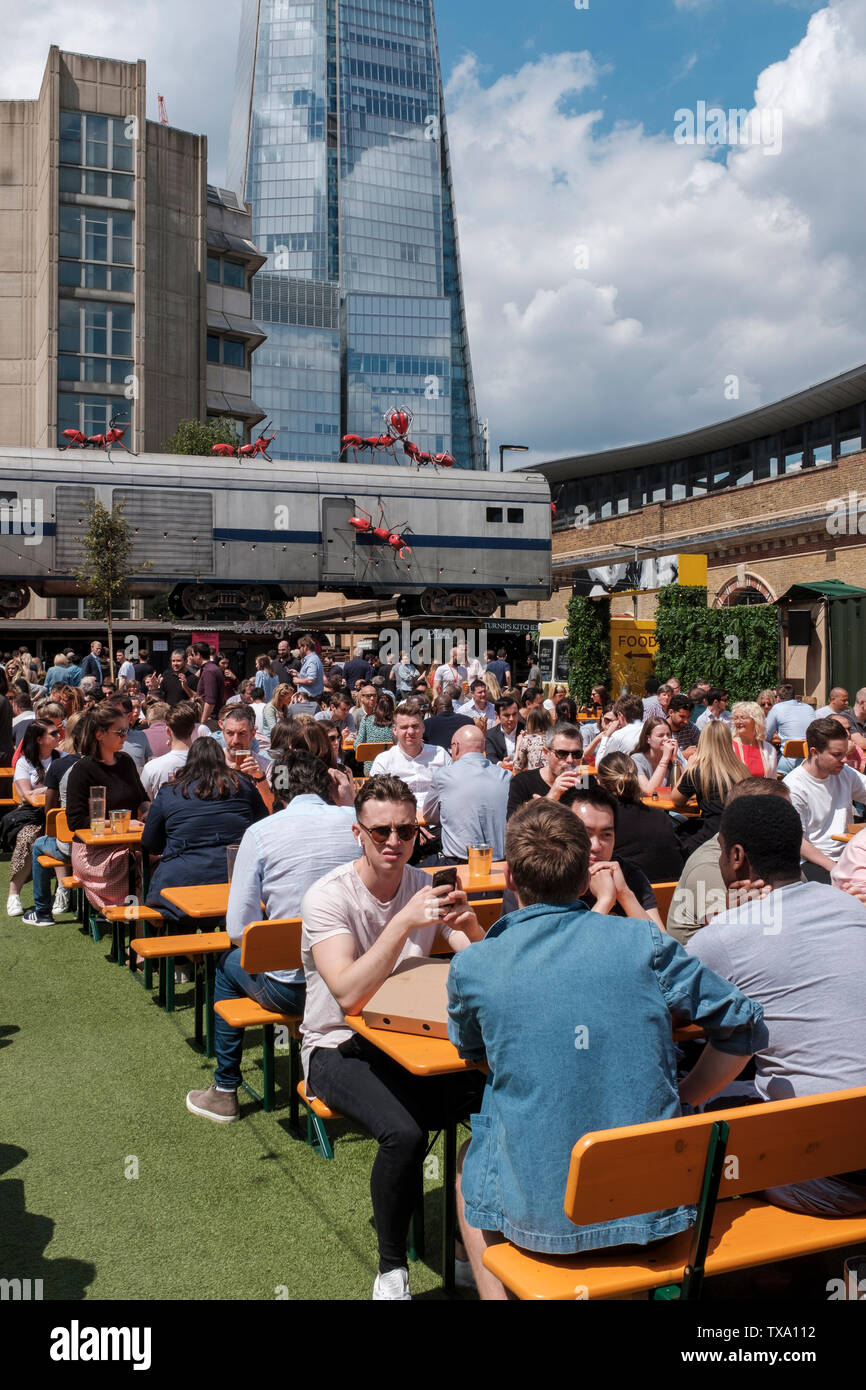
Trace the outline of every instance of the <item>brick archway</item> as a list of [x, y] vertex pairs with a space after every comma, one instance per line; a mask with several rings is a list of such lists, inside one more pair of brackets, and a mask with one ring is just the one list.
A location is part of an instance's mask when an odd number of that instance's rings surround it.
[[721, 607], [734, 606], [734, 600], [736, 596], [748, 592], [759, 593], [767, 603], [776, 603], [776, 596], [769, 586], [758, 576], [747, 571], [743, 577], [737, 576], [727, 581], [718, 592], [713, 601], [713, 607]]

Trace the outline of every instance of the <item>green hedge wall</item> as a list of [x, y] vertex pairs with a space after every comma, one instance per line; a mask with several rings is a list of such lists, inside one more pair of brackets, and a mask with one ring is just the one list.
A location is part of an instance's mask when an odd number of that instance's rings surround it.
[[753, 700], [761, 689], [775, 686], [778, 679], [778, 651], [779, 613], [773, 605], [708, 608], [706, 588], [670, 585], [659, 594], [656, 618], [658, 646], [655, 663], [656, 673], [665, 678], [675, 676], [685, 693], [702, 676], [729, 692], [729, 705], [736, 700]]
[[610, 599], [595, 600], [572, 594], [567, 611], [567, 645], [570, 695], [580, 704], [588, 700], [593, 686], [602, 683], [609, 686], [610, 672]]

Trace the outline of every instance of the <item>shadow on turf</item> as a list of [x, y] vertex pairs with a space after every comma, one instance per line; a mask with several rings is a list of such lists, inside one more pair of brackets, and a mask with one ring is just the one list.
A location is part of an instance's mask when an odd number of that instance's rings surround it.
[[4, 1025], [0, 1027], [0, 1048], [11, 1045], [11, 1036], [21, 1031], [18, 1025]]
[[[47, 1260], [43, 1253], [53, 1237], [55, 1222], [49, 1217], [27, 1212], [23, 1180], [10, 1178], [0, 1182], [0, 1229], [3, 1233], [3, 1265], [0, 1269], [0, 1277], [9, 1280], [16, 1279], [33, 1281], [42, 1280], [41, 1293], [44, 1300], [83, 1300], [88, 1286], [95, 1278], [96, 1266], [87, 1262], [68, 1259]], [[18, 1146], [0, 1143], [0, 1175], [7, 1173], [27, 1157], [27, 1152]]]

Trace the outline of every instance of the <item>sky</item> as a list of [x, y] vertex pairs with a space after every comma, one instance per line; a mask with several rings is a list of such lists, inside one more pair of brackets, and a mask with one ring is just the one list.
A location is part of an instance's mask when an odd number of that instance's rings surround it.
[[[862, 175], [866, 119], [866, 2], [857, 0], [587, 0], [583, 9], [571, 0], [436, 0], [470, 341], [479, 413], [490, 422], [490, 440], [528, 443], [530, 455], [511, 455], [511, 465], [664, 437], [743, 413], [866, 362], [866, 189]], [[24, 7], [0, 0], [6, 58], [0, 73], [0, 98], [36, 96], [49, 45], [147, 62], [149, 115], [162, 91], [172, 125], [208, 133], [211, 182], [223, 179], [241, 0], [81, 0], [32, 0]], [[746, 123], [717, 114], [740, 109], [751, 113]]]

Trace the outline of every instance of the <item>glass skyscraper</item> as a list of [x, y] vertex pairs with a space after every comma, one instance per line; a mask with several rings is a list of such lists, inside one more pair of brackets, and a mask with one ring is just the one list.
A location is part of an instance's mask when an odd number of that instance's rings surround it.
[[253, 361], [253, 395], [280, 430], [273, 450], [279, 457], [336, 461], [342, 434], [377, 435], [386, 432], [381, 416], [394, 405], [414, 414], [410, 436], [423, 450], [452, 453], [461, 468], [485, 467], [476, 411], [462, 293], [433, 0], [244, 0], [226, 182], [252, 205], [254, 242], [269, 259], [254, 280], [254, 318], [268, 335]]

